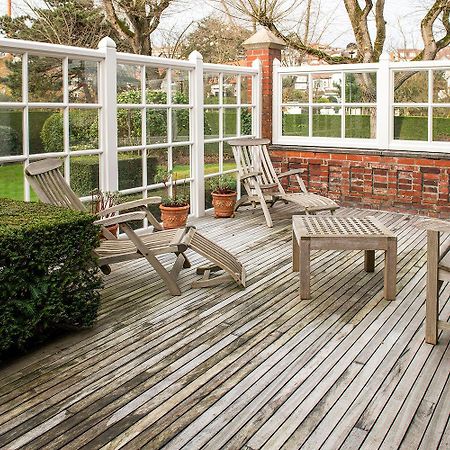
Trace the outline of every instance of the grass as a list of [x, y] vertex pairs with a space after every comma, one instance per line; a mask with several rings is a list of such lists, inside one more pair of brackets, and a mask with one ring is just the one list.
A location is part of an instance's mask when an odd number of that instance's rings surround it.
[[[11, 164], [0, 165], [0, 197], [8, 198], [16, 200], [24, 200], [23, 163], [13, 163]], [[182, 179], [189, 178], [190, 174], [190, 170], [189, 165], [175, 165], [172, 170], [178, 179]], [[217, 173], [219, 170], [219, 166], [216, 162], [212, 164], [205, 164], [205, 174]], [[224, 162], [223, 167], [224, 171], [235, 169], [235, 164], [231, 162]], [[36, 202], [37, 196], [31, 191], [31, 200]]]

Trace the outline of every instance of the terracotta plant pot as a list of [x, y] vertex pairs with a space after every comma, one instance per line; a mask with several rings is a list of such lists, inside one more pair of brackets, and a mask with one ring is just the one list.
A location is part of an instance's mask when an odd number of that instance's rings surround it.
[[224, 194], [214, 193], [213, 191], [212, 196], [212, 203], [214, 207], [214, 213], [216, 218], [227, 218], [234, 217], [234, 210], [236, 202], [237, 197], [237, 193], [235, 192]]
[[166, 206], [160, 205], [161, 217], [163, 224], [164, 229], [169, 229], [180, 228], [185, 226], [187, 221], [190, 205], [179, 207]]

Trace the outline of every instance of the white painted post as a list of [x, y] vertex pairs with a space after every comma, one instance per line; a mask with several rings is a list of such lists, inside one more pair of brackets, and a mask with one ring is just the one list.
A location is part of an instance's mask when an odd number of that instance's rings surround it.
[[253, 128], [256, 138], [261, 138], [262, 110], [262, 64], [259, 59], [255, 59], [252, 63], [252, 67], [258, 70], [258, 74], [255, 78], [256, 81], [255, 86], [252, 86], [252, 101], [255, 105], [255, 109], [256, 109], [254, 117], [255, 123], [253, 124]]
[[280, 124], [281, 111], [280, 102], [281, 94], [279, 91], [279, 76], [278, 72], [281, 65], [280, 59], [275, 58], [273, 61], [272, 89], [272, 142], [277, 143], [280, 136], [281, 122]]
[[388, 149], [391, 141], [392, 125], [392, 113], [391, 109], [392, 87], [390, 72], [390, 55], [386, 52], [381, 55], [379, 63], [379, 68], [377, 76], [377, 135], [378, 147], [381, 149]]
[[104, 51], [105, 57], [100, 64], [99, 89], [99, 96], [101, 107], [101, 124], [99, 136], [100, 138], [100, 147], [103, 156], [102, 173], [100, 184], [103, 190], [113, 192], [118, 190], [118, 162], [117, 149], [118, 145], [117, 138], [117, 66], [116, 43], [109, 37], [105, 37], [98, 43], [98, 48]]
[[203, 74], [203, 56], [197, 51], [193, 51], [189, 56], [189, 61], [195, 63], [195, 69], [190, 72], [190, 82], [191, 102], [193, 106], [192, 115], [192, 131], [193, 135], [192, 162], [192, 168], [191, 168], [193, 180], [192, 185], [191, 213], [196, 217], [202, 217], [205, 213], [205, 191], [204, 186], [205, 182], [204, 171], [204, 112], [203, 107], [204, 97]]

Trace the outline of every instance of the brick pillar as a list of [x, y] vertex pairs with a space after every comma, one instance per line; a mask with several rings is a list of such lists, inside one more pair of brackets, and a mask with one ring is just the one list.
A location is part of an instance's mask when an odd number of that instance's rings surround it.
[[243, 45], [246, 50], [246, 59], [249, 66], [254, 60], [258, 59], [261, 61], [262, 73], [262, 122], [261, 127], [262, 133], [262, 137], [272, 139], [272, 99], [273, 77], [273, 61], [276, 59], [281, 60], [281, 51], [285, 46], [284, 40], [280, 39], [267, 29], [263, 28], [256, 33], [244, 42]]

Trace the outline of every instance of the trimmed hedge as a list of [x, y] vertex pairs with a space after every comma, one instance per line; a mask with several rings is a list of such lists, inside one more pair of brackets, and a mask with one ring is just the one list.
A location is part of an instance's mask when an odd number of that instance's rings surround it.
[[28, 203], [4, 199], [0, 200], [0, 358], [15, 350], [23, 350], [30, 346], [43, 341], [63, 325], [78, 326], [91, 326], [95, 321], [100, 301], [98, 289], [102, 286], [93, 250], [98, 246], [99, 230], [93, 223], [95, 217], [88, 214], [39, 203]]

